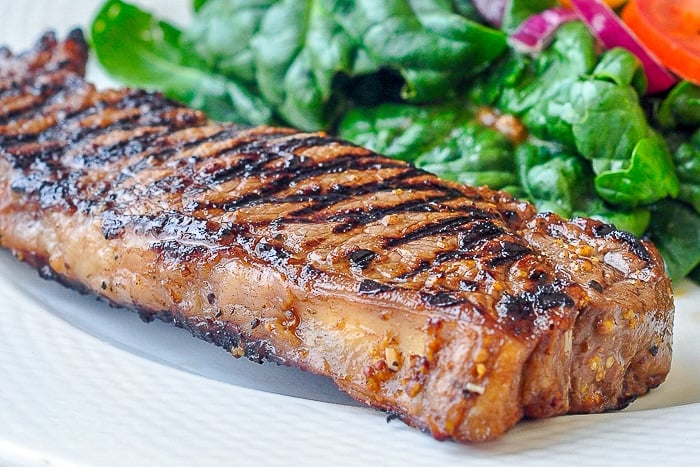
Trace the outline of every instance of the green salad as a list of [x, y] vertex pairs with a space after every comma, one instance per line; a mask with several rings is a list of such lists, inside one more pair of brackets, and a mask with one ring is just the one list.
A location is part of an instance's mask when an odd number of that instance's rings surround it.
[[536, 53], [522, 53], [513, 48], [508, 37], [525, 18], [556, 5], [553, 0], [508, 1], [500, 27], [490, 26], [470, 1], [412, 0], [356, 1], [312, 0], [194, 0], [194, 20], [183, 30], [121, 0], [108, 0], [93, 22], [90, 40], [100, 62], [111, 75], [128, 84], [162, 91], [165, 95], [206, 111], [211, 118], [247, 124], [283, 124], [306, 130], [325, 130], [389, 156], [402, 159], [450, 180], [501, 189], [534, 203], [540, 211], [552, 211], [566, 217], [592, 216], [654, 241], [662, 253], [673, 281], [688, 276], [700, 282], [700, 87], [682, 80], [670, 91], [646, 96], [647, 78], [637, 57], [623, 48], [603, 49], [583, 22], [570, 20], [558, 27], [547, 46]]

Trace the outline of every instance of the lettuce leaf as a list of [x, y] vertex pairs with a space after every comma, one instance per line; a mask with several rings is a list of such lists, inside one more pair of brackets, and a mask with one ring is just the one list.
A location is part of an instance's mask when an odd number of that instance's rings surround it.
[[196, 44], [196, 51], [215, 72], [257, 87], [262, 95], [289, 124], [308, 130], [330, 127], [341, 113], [354, 102], [354, 78], [387, 73], [395, 77], [387, 82], [391, 87], [374, 90], [420, 103], [442, 98], [468, 76], [480, 71], [506, 49], [505, 35], [499, 31], [486, 27], [459, 14], [449, 1], [426, 1], [388, 0], [380, 3], [321, 0], [302, 2], [295, 0], [250, 0], [235, 3], [222, 0], [208, 0], [185, 35], [188, 43]]
[[490, 77], [477, 84], [473, 96], [521, 118], [534, 137], [560, 145], [570, 152], [590, 161], [595, 178], [594, 185], [597, 194], [608, 203], [626, 209], [648, 205], [663, 198], [677, 196], [679, 185], [668, 148], [650, 124], [638, 94], [646, 85], [638, 60], [628, 52], [621, 49], [612, 49], [598, 57], [595, 41], [585, 26], [577, 21], [565, 25], [560, 29], [552, 46], [534, 58], [513, 54], [498, 66], [495, 76], [503, 78], [500, 83]]
[[515, 146], [504, 135], [477, 122], [473, 111], [463, 103], [435, 106], [420, 106], [405, 104], [385, 104], [372, 108], [359, 108], [349, 112], [339, 126], [339, 136], [394, 158], [410, 161], [419, 167], [448, 179], [472, 185], [486, 185], [498, 189], [505, 189], [514, 194], [522, 194], [515, 169], [513, 152]]
[[111, 75], [130, 85], [163, 91], [165, 95], [203, 110], [213, 118], [256, 124], [270, 122], [273, 116], [271, 107], [255, 93], [255, 89], [241, 84], [222, 75], [203, 70], [201, 60], [193, 50], [182, 46], [181, 31], [167, 22], [161, 21], [133, 6], [118, 0], [111, 0], [106, 2], [93, 21], [91, 33], [92, 46], [98, 59]]

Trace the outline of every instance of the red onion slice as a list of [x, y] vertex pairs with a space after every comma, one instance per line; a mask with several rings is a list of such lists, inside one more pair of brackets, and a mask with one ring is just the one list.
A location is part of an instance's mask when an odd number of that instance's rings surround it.
[[472, 4], [481, 15], [492, 25], [496, 27], [501, 27], [506, 5], [508, 0], [472, 0]]
[[608, 5], [599, 0], [570, 0], [576, 13], [588, 26], [591, 31], [603, 44], [606, 48], [623, 47], [638, 57], [642, 64], [647, 76], [648, 86], [647, 93], [652, 94], [667, 90], [678, 81], [661, 63], [653, 54], [644, 47], [634, 34]]
[[521, 24], [514, 34], [510, 36], [509, 40], [512, 47], [522, 53], [536, 53], [542, 51], [551, 41], [555, 33], [561, 25], [567, 22], [578, 19], [578, 17], [572, 9], [563, 7], [558, 7], [543, 11], [528, 18]]

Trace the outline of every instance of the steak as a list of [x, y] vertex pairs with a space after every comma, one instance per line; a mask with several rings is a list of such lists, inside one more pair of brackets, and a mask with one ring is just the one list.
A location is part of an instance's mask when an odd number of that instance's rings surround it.
[[33, 49], [17, 55], [0, 50], [0, 244], [37, 269], [41, 275], [118, 305], [137, 310], [144, 319], [165, 319], [239, 356], [291, 365], [329, 377], [351, 396], [444, 440], [479, 441], [497, 438], [522, 419], [619, 409], [663, 382], [670, 368], [674, 303], [663, 263], [654, 245], [594, 219], [565, 220], [501, 192], [457, 184], [328, 135], [273, 127], [250, 128], [210, 121], [205, 115], [153, 93], [134, 89], [98, 90], [83, 79], [88, 47], [77, 29], [61, 42], [48, 32]]

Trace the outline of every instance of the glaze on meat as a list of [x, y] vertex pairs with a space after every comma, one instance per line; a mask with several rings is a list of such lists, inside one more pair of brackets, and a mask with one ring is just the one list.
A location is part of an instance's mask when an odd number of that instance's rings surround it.
[[135, 309], [146, 319], [162, 318], [190, 330], [193, 334], [255, 361], [269, 360], [329, 376], [351, 396], [442, 439], [477, 441], [497, 438], [523, 418], [619, 409], [662, 382], [670, 368], [673, 312], [671, 289], [658, 252], [651, 244], [593, 219], [564, 220], [552, 214], [536, 214], [533, 207], [504, 193], [447, 182], [403, 162], [393, 160], [322, 133], [302, 133], [288, 128], [248, 128], [215, 122], [156, 93], [130, 89], [98, 91], [83, 79], [87, 50], [81, 34], [77, 30], [61, 43], [48, 33], [33, 50], [16, 56], [4, 48], [0, 55], [0, 243], [37, 268], [42, 275], [95, 294], [113, 304]]

